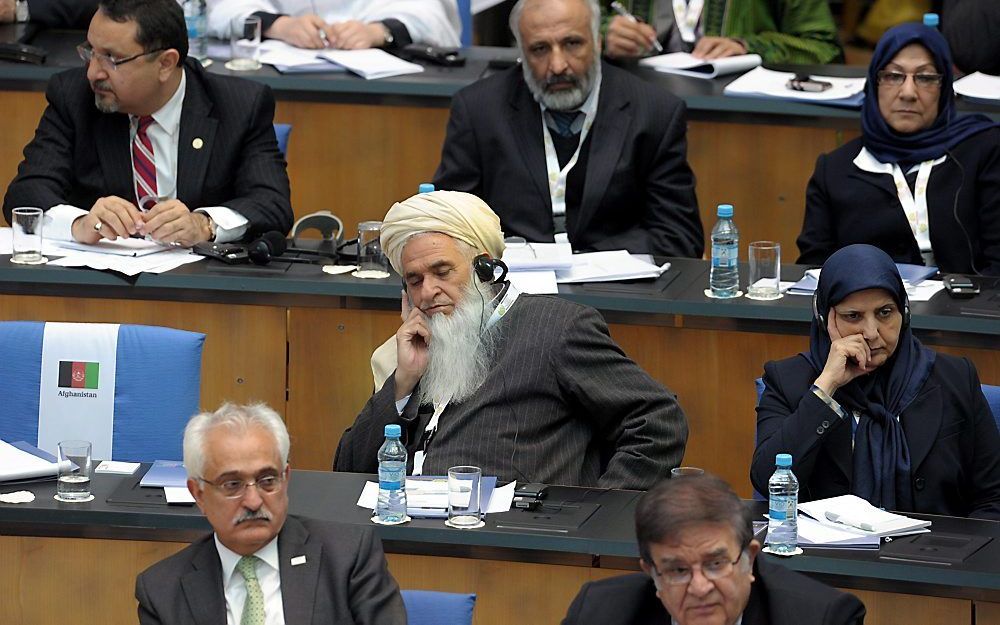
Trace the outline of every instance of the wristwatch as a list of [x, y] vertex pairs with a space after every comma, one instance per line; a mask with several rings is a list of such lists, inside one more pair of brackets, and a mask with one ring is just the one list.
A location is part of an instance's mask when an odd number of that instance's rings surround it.
[[30, 14], [27, 0], [15, 0], [15, 21], [20, 23], [30, 21]]
[[383, 30], [384, 39], [382, 47], [387, 48], [392, 47], [395, 40], [391, 30], [385, 23], [379, 22]]
[[212, 218], [208, 213], [201, 213], [207, 218], [206, 225], [208, 236], [207, 240], [211, 242], [215, 241], [217, 234], [217, 225]]

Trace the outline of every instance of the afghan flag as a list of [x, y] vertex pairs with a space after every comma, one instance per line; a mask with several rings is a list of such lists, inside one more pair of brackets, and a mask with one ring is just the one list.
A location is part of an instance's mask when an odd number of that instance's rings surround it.
[[59, 373], [58, 386], [64, 388], [76, 388], [97, 389], [99, 376], [99, 363], [95, 362], [60, 361], [59, 366]]

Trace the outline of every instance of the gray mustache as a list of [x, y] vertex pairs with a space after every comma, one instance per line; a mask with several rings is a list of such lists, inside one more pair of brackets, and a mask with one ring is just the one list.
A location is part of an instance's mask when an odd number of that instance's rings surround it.
[[244, 522], [257, 520], [270, 521], [272, 517], [262, 508], [255, 511], [245, 510], [233, 521], [234, 526], [238, 525]]

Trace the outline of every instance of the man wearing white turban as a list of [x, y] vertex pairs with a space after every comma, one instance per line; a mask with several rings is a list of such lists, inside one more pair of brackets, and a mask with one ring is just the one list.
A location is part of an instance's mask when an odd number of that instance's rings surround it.
[[634, 253], [700, 258], [704, 249], [704, 235], [695, 194], [694, 177], [686, 157], [686, 104], [663, 88], [601, 61], [599, 36], [600, 12], [597, 0], [520, 0], [511, 12], [510, 26], [518, 42], [523, 63], [463, 88], [454, 97], [440, 163], [433, 181], [437, 188], [471, 192], [481, 197], [498, 213], [506, 234], [540, 242], [567, 239], [576, 251], [627, 249]]
[[681, 461], [687, 437], [687, 422], [673, 394], [646, 374], [612, 340], [598, 311], [554, 296], [521, 294], [495, 273], [502, 269], [503, 236], [497, 216], [481, 199], [467, 193], [440, 191], [418, 195], [394, 205], [384, 218], [381, 243], [395, 270], [403, 276], [402, 324], [389, 345], [390, 373], [340, 440], [333, 469], [369, 473], [377, 471], [377, 454], [386, 424], [400, 424], [409, 454], [411, 474], [441, 475], [454, 465], [473, 464], [500, 479], [570, 485], [647, 489]]

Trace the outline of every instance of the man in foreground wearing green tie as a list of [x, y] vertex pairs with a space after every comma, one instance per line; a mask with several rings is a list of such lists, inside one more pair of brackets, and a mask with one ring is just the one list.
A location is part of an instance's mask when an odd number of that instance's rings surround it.
[[373, 529], [287, 516], [290, 469], [287, 461], [290, 443], [284, 423], [272, 409], [262, 404], [243, 406], [225, 404], [215, 412], [195, 415], [185, 429], [183, 446], [188, 488], [215, 531], [143, 572], [136, 580], [139, 622], [143, 625], [208, 623], [234, 625], [278, 625], [304, 623], [331, 623], [365, 625], [406, 625], [406, 616], [398, 587], [388, 570], [381, 544]]

